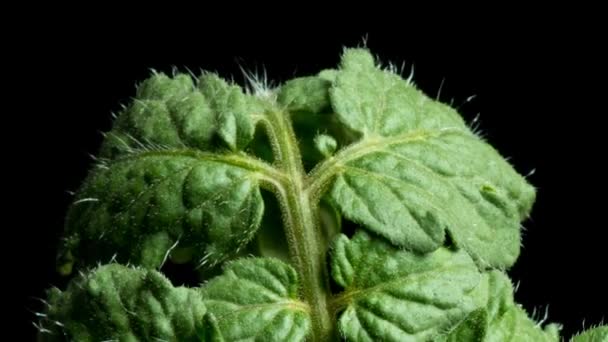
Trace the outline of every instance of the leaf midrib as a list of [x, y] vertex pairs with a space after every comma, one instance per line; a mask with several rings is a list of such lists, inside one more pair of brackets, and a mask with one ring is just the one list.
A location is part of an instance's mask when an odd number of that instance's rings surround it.
[[370, 293], [381, 291], [386, 288], [388, 288], [396, 284], [404, 282], [414, 282], [419, 281], [435, 273], [445, 273], [446, 271], [463, 269], [466, 270], [471, 267], [463, 264], [452, 264], [416, 273], [404, 275], [397, 278], [368, 287], [364, 288], [357, 288], [355, 284], [356, 280], [353, 280], [353, 283], [337, 296], [332, 299], [330, 304], [333, 311], [337, 312], [343, 309], [349, 305], [355, 302], [360, 298]]
[[140, 159], [148, 157], [176, 157], [186, 157], [201, 161], [208, 161], [228, 164], [251, 172], [257, 175], [259, 180], [266, 181], [274, 183], [279, 182], [285, 183], [289, 181], [289, 177], [282, 171], [262, 160], [251, 156], [243, 152], [235, 153], [222, 153], [201, 151], [189, 149], [164, 149], [160, 150], [146, 151], [136, 153], [132, 153], [118, 158], [109, 163], [114, 164], [129, 162], [135, 159]]
[[315, 198], [319, 197], [324, 193], [334, 176], [343, 171], [345, 165], [354, 160], [359, 159], [375, 152], [380, 151], [392, 145], [405, 143], [413, 141], [427, 140], [430, 138], [436, 138], [448, 134], [456, 133], [461, 134], [471, 134], [461, 127], [453, 126], [433, 131], [424, 129], [418, 129], [403, 134], [387, 137], [375, 135], [370, 135], [355, 143], [345, 148], [332, 157], [327, 159], [310, 171], [306, 178], [305, 186], [308, 192]]
[[277, 307], [283, 307], [287, 309], [291, 309], [293, 311], [300, 311], [305, 313], [310, 314], [310, 309], [309, 305], [301, 301], [293, 300], [282, 300], [274, 302], [267, 303], [249, 304], [244, 305], [226, 300], [214, 299], [205, 299], [204, 302], [207, 303], [211, 303], [215, 302], [225, 304], [232, 306], [238, 307], [231, 310], [231, 311], [220, 316], [214, 317], [219, 321], [233, 315], [239, 314], [240, 312], [244, 311], [267, 308]]

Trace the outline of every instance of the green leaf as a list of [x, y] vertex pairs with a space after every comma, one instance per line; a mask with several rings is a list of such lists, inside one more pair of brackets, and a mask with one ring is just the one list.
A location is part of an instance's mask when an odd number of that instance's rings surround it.
[[213, 315], [207, 312], [204, 317], [204, 324], [206, 328], [202, 331], [203, 335], [202, 336], [202, 341], [215, 342], [223, 342], [225, 341], [219, 329], [217, 321]]
[[513, 301], [513, 288], [511, 282], [504, 273], [497, 271], [484, 274], [482, 285], [474, 292], [482, 307], [472, 313], [452, 331], [448, 335], [438, 338], [437, 341], [453, 342], [464, 341], [496, 342], [509, 341], [559, 341], [559, 326], [552, 324], [547, 325], [544, 330], [535, 322], [529, 318], [524, 310]]
[[259, 109], [253, 104], [253, 100], [248, 100], [238, 85], [229, 85], [215, 74], [207, 74], [202, 77], [199, 86], [202, 92], [209, 101], [211, 108], [217, 113], [218, 127], [219, 125], [218, 133], [225, 143], [233, 150], [239, 150], [246, 146], [253, 138], [254, 130], [254, 126], [250, 115], [252, 110], [254, 115], [263, 114], [255, 111]]
[[573, 337], [572, 342], [608, 342], [608, 326], [599, 326], [594, 328], [587, 330]]
[[447, 335], [437, 339], [437, 341], [447, 341], [451, 342], [466, 341], [485, 341], [488, 330], [491, 324], [495, 324], [510, 308], [514, 307], [513, 292], [513, 287], [508, 277], [501, 272], [497, 271], [493, 271], [483, 274], [482, 281], [473, 293], [478, 309], [469, 314], [466, 319], [457, 326]]
[[66, 291], [61, 292], [56, 288], [49, 293], [49, 305], [46, 317], [42, 320], [40, 337], [41, 341], [77, 341], [82, 342], [93, 341], [208, 341], [202, 337], [213, 330], [202, 299], [198, 290], [172, 286], [168, 279], [157, 271], [126, 267], [116, 263], [99, 267], [71, 281]]
[[330, 82], [334, 82], [337, 76], [338, 72], [338, 70], [334, 69], [325, 69], [318, 73], [317, 76], [320, 78]]
[[76, 261], [85, 264], [92, 264], [100, 260], [107, 262], [113, 257], [117, 260], [151, 268], [159, 267], [176, 247], [192, 249], [195, 261], [215, 263], [236, 252], [253, 237], [262, 217], [264, 205], [255, 175], [251, 172], [230, 164], [208, 160], [193, 153], [153, 152], [114, 161], [92, 173], [79, 192], [67, 218], [67, 237], [65, 247]]
[[335, 243], [331, 260], [332, 275], [337, 284], [345, 288], [343, 293], [336, 298], [334, 305], [337, 310], [344, 309], [339, 318], [339, 328], [348, 341], [425, 341], [454, 326], [466, 317], [476, 307], [472, 295], [473, 291], [480, 281], [480, 276], [474, 263], [464, 251], [456, 252], [441, 248], [430, 254], [420, 255], [398, 249], [379, 238], [374, 238], [361, 230], [350, 240], [343, 234]]
[[189, 75], [179, 74], [172, 78], [162, 74], [156, 74], [142, 83], [138, 88], [136, 98], [118, 116], [113, 128], [107, 135], [100, 153], [102, 158], [114, 158], [122, 154], [128, 154], [135, 151], [164, 148], [189, 148], [203, 150], [214, 150], [223, 145], [233, 150], [240, 150], [252, 140], [254, 131], [254, 116], [260, 114], [260, 107], [255, 104], [255, 99], [244, 94], [238, 86], [228, 84], [214, 74], [207, 73], [200, 78], [197, 88]]
[[317, 113], [328, 110], [330, 107], [329, 94], [330, 82], [319, 77], [303, 77], [291, 80], [285, 83], [280, 89], [277, 96], [277, 102], [285, 107], [285, 109], [291, 112], [298, 111], [304, 111], [312, 113]]
[[365, 137], [382, 136], [388, 137], [422, 129], [442, 129], [447, 127], [466, 128], [460, 116], [451, 108], [430, 99], [412, 85], [397, 75], [385, 70], [378, 69], [374, 65], [372, 56], [365, 50], [347, 50], [342, 59], [342, 67], [330, 91], [331, 102], [335, 112], [342, 123]]
[[537, 323], [530, 319], [524, 310], [518, 306], [514, 306], [509, 309], [496, 323], [490, 326], [488, 332], [484, 341], [491, 342], [540, 342], [544, 341], [551, 342], [557, 342], [560, 340], [558, 335], [559, 329], [556, 325], [548, 325], [544, 330], [539, 327]]
[[264, 206], [258, 185], [260, 176], [257, 171], [262, 163], [241, 153], [218, 149], [218, 139], [232, 149], [240, 149], [248, 143], [253, 134], [252, 118], [259, 107], [246, 104], [252, 101], [236, 86], [231, 86], [213, 74], [206, 74], [201, 78], [198, 91], [189, 76], [177, 75], [174, 79], [158, 73], [139, 87], [136, 99], [117, 119], [113, 129], [107, 136], [102, 149], [100, 163], [91, 172], [79, 190], [69, 211], [66, 222], [66, 235], [58, 267], [65, 273], [69, 273], [74, 262], [89, 266], [99, 261], [106, 262], [113, 258], [122, 263], [131, 263], [151, 268], [159, 267], [169, 257], [184, 263], [191, 256], [196, 262], [214, 264], [239, 251], [253, 236], [260, 223]]
[[431, 252], [443, 244], [446, 228], [457, 245], [467, 250], [481, 267], [507, 267], [513, 264], [519, 254], [520, 244], [520, 222], [527, 217], [535, 197], [535, 191], [499, 153], [469, 130], [457, 112], [450, 107], [430, 99], [408, 82], [391, 72], [375, 68], [371, 57], [366, 51], [348, 50], [343, 57], [343, 65], [330, 92], [332, 105], [337, 116], [343, 124], [361, 135], [360, 141], [339, 152], [326, 164], [337, 176], [330, 194], [347, 218], [388, 239], [394, 244], [419, 252]]
[[325, 134], [321, 134], [314, 137], [314, 142], [317, 149], [322, 155], [326, 157], [330, 157], [335, 151], [337, 147], [337, 143], [335, 139], [331, 136]]
[[489, 324], [492, 324], [512, 307], [516, 305], [513, 294], [514, 290], [511, 281], [505, 273], [497, 270], [494, 270], [487, 273], [484, 273], [482, 282], [475, 292], [478, 305], [481, 308], [487, 313]]
[[487, 331], [487, 322], [488, 316], [486, 310], [482, 308], [474, 311], [467, 316], [466, 321], [460, 324], [452, 331], [447, 335], [440, 336], [434, 339], [434, 342], [453, 342], [468, 341], [483, 342]]
[[309, 307], [297, 299], [298, 287], [298, 281], [296, 272], [292, 267], [278, 260], [269, 258], [257, 258], [255, 259], [240, 259], [233, 262], [229, 262], [225, 268], [224, 274], [213, 279], [202, 288], [203, 297], [206, 306], [216, 319], [223, 336], [227, 341], [245, 340], [250, 341], [303, 341], [310, 330]]

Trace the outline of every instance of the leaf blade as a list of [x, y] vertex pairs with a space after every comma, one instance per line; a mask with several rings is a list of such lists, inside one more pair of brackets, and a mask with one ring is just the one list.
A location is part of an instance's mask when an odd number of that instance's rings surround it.
[[243, 93], [240, 87], [229, 84], [214, 74], [206, 73], [195, 83], [189, 75], [179, 74], [171, 78], [163, 74], [156, 74], [143, 82], [137, 89], [137, 96], [118, 116], [111, 131], [107, 135], [100, 152], [100, 157], [111, 159], [127, 154], [144, 150], [164, 149], [168, 147], [216, 151], [223, 146], [235, 151], [242, 150], [253, 138], [255, 115], [259, 115], [259, 106], [253, 105], [258, 100]]
[[[254, 127], [251, 117], [247, 113], [253, 109], [248, 108], [250, 102], [239, 86], [234, 85], [230, 85], [214, 74], [205, 74], [200, 80], [199, 88], [203, 94], [208, 99], [212, 107], [217, 114], [218, 133], [222, 140], [233, 150], [241, 150], [253, 139]], [[261, 113], [253, 113], [258, 115]]]
[[204, 74], [196, 85], [190, 76], [178, 74], [171, 78], [163, 74], [156, 74], [138, 86], [136, 99], [118, 116], [111, 132], [107, 134], [100, 152], [100, 163], [90, 173], [78, 192], [66, 218], [65, 237], [57, 265], [65, 274], [72, 270], [74, 261], [82, 266], [113, 260], [155, 268], [159, 267], [170, 257], [173, 250], [194, 250], [196, 261], [202, 264], [215, 264], [236, 253], [250, 240], [260, 224], [264, 206], [259, 187], [259, 181], [265, 173], [277, 173], [272, 167], [239, 151], [247, 145], [253, 136], [255, 110], [260, 108], [247, 104], [254, 101], [237, 86], [230, 85], [215, 75]]
[[[336, 175], [329, 194], [347, 218], [384, 237], [395, 244], [422, 253], [430, 252], [442, 245], [445, 231], [449, 231], [457, 246], [466, 249], [481, 268], [494, 267], [504, 268], [512, 265], [519, 254], [520, 244], [520, 222], [528, 216], [535, 198], [534, 188], [494, 149], [469, 130], [458, 113], [450, 107], [432, 100], [397, 75], [374, 67], [372, 57], [363, 50], [346, 52], [330, 93], [333, 108], [342, 124], [361, 134], [360, 141], [341, 151], [318, 170], [318, 177], [323, 180], [329, 174]], [[347, 187], [347, 179], [361, 191], [357, 193]], [[369, 210], [376, 206], [376, 214]]]
[[559, 341], [559, 325], [549, 324], [543, 328], [537, 323], [530, 319], [527, 314], [513, 299], [513, 287], [510, 280], [504, 273], [495, 270], [484, 274], [483, 285], [476, 293], [480, 307], [471, 314], [452, 331], [448, 334], [440, 337], [437, 341], [451, 342], [472, 340], [484, 342], [513, 341], [541, 341], [554, 342]]
[[[81, 188], [68, 214], [65, 233], [67, 237], [62, 254], [70, 254], [73, 260], [82, 265], [93, 264], [99, 260], [108, 261], [113, 257], [122, 262], [129, 262], [151, 268], [160, 267], [173, 247], [194, 248], [196, 261], [206, 260], [213, 264], [236, 252], [250, 240], [260, 224], [264, 208], [258, 180], [253, 172], [221, 161], [202, 159], [194, 155], [173, 153], [154, 153], [111, 162], [105, 168], [92, 172]], [[89, 202], [83, 199], [96, 199]]]
[[311, 77], [303, 77], [294, 79], [287, 82], [281, 87], [277, 95], [277, 102], [285, 107], [288, 111], [293, 112], [302, 111], [312, 113], [319, 113], [330, 108], [329, 91], [331, 83], [328, 81], [319, 77], [309, 76]]
[[64, 292], [54, 289], [49, 296], [50, 306], [43, 324], [52, 328], [51, 332], [39, 334], [43, 341], [60, 341], [65, 339], [83, 341], [119, 340], [123, 341], [164, 340], [200, 341], [205, 331], [212, 328], [204, 318], [207, 312], [200, 295], [196, 290], [172, 286], [168, 279], [156, 271], [130, 268], [117, 264], [112, 264], [99, 267], [72, 281]]
[[224, 274], [213, 279], [201, 289], [205, 304], [217, 320], [219, 328], [226, 340], [284, 341], [282, 340], [299, 341], [304, 340], [310, 329], [310, 320], [308, 306], [297, 299], [298, 285], [297, 275], [292, 267], [276, 259], [266, 258], [257, 258], [253, 259], [239, 259], [228, 264], [224, 270]]
[[573, 337], [572, 342], [603, 342], [608, 341], [608, 326], [599, 326], [594, 328], [589, 329]]
[[471, 292], [479, 283], [479, 274], [472, 260], [463, 252], [452, 252], [445, 249], [440, 249], [429, 255], [421, 256], [397, 249], [380, 239], [372, 237], [360, 230], [350, 240], [343, 235], [335, 241], [332, 256], [332, 276], [337, 283], [346, 289], [334, 303], [335, 309], [345, 308], [339, 319], [340, 329], [348, 341], [382, 340], [401, 341], [415, 341], [428, 339], [455, 325], [475, 308]]

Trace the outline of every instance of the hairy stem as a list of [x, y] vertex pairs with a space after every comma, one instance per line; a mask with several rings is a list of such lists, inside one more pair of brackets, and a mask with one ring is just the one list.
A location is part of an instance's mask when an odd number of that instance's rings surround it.
[[289, 117], [280, 111], [272, 111], [267, 114], [267, 124], [272, 129], [267, 129], [276, 154], [275, 158], [279, 166], [289, 179], [279, 191], [278, 196], [281, 205], [288, 244], [291, 258], [298, 273], [301, 283], [301, 292], [303, 299], [310, 305], [312, 320], [312, 333], [311, 340], [316, 341], [327, 341], [333, 339], [335, 332], [333, 318], [329, 311], [328, 302], [330, 295], [327, 270], [325, 266], [325, 254], [326, 248], [321, 239], [322, 235], [319, 226], [318, 211], [317, 204], [311, 202], [308, 194], [304, 189], [304, 179], [305, 175], [297, 142]]

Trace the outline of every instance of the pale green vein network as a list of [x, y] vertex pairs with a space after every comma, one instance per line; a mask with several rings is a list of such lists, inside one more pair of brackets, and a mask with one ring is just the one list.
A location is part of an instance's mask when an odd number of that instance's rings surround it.
[[[345, 339], [349, 341], [426, 341], [451, 331], [467, 334], [507, 339], [514, 326], [536, 334], [522, 309], [501, 306], [479, 295], [493, 286], [480, 272], [490, 268], [506, 268], [512, 265], [520, 251], [520, 222], [526, 218], [534, 200], [534, 190], [497, 151], [470, 131], [456, 110], [429, 98], [400, 76], [376, 66], [373, 56], [364, 49], [347, 49], [343, 55], [340, 69], [323, 71], [320, 75], [291, 80], [278, 89], [262, 89], [263, 96], [252, 95], [208, 72], [196, 80], [184, 75], [166, 76], [158, 73], [139, 86], [135, 100], [121, 112], [102, 145], [99, 161], [79, 191], [67, 217], [66, 236], [60, 261], [79, 270], [99, 262], [116, 261], [151, 268], [160, 268], [176, 249], [187, 250], [174, 260], [195, 261], [200, 266], [223, 264], [224, 273], [200, 285], [201, 304], [193, 300], [202, 329], [187, 330], [199, 340], [288, 341]], [[270, 190], [277, 197], [284, 228], [275, 234], [285, 234], [291, 264], [271, 258], [236, 258], [256, 236], [265, 207], [260, 189]], [[328, 242], [339, 232], [324, 232], [319, 208], [321, 199], [331, 209], [340, 228], [340, 214], [361, 227], [351, 239], [341, 234], [333, 244], [330, 261], [326, 255]], [[253, 140], [257, 125], [266, 132], [273, 158], [253, 156], [266, 141]], [[335, 295], [329, 287], [328, 261], [333, 279], [345, 291]], [[137, 283], [141, 273], [130, 271], [123, 281]], [[500, 319], [476, 330], [490, 314]], [[448, 236], [454, 244], [445, 245]]]
[[242, 259], [229, 263], [221, 276], [215, 278], [205, 285], [201, 290], [205, 304], [217, 320], [219, 328], [225, 339], [243, 341], [299, 341], [304, 339], [308, 333], [310, 325], [310, 311], [309, 306], [296, 298], [299, 284], [297, 274], [292, 267], [276, 259], [264, 258]]
[[479, 283], [480, 279], [476, 266], [465, 252], [452, 252], [442, 248], [430, 254], [422, 256], [398, 249], [374, 238], [360, 230], [351, 240], [342, 235], [336, 242], [332, 250], [332, 275], [335, 281], [344, 288], [344, 292], [337, 296], [332, 305], [336, 312], [344, 310], [339, 317], [340, 330], [348, 341], [423, 341], [439, 335], [443, 331], [449, 329], [465, 318], [475, 307], [473, 291]]
[[470, 132], [459, 115], [451, 108], [430, 99], [397, 75], [375, 67], [367, 52], [358, 50], [345, 52], [342, 63], [343, 69], [337, 72], [335, 81], [329, 91], [332, 107], [342, 123], [361, 135], [359, 141], [343, 149], [313, 169], [307, 179], [308, 190], [312, 197], [319, 196], [330, 186], [330, 196], [347, 218], [386, 238], [394, 244], [422, 253], [430, 252], [442, 246], [447, 230], [457, 246], [467, 250], [480, 267], [510, 267], [515, 261], [520, 251], [520, 222], [527, 217], [535, 197], [535, 190], [492, 147]]

